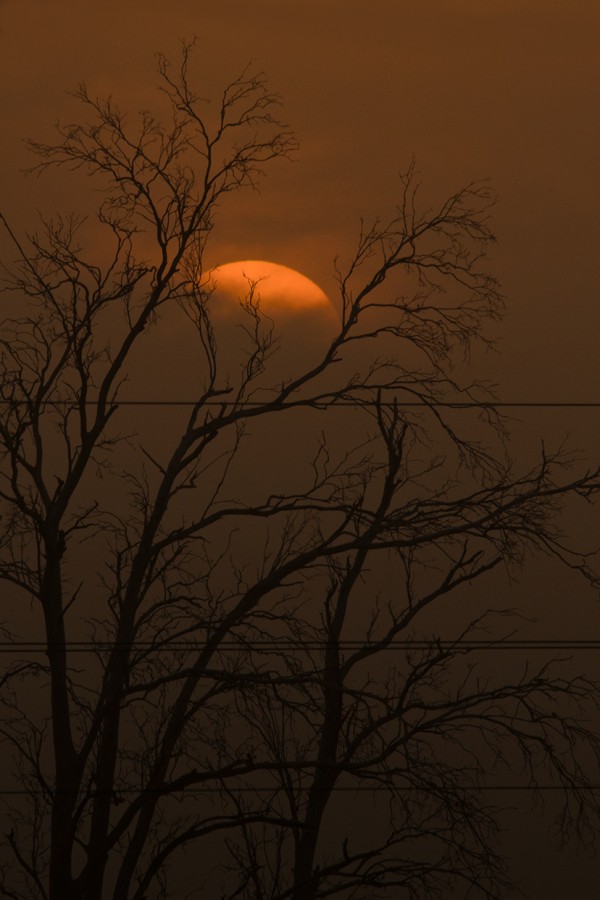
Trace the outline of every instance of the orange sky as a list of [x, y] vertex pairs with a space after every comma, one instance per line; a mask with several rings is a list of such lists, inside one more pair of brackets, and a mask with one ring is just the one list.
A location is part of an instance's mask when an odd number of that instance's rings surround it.
[[330, 291], [332, 255], [351, 246], [359, 216], [385, 213], [393, 204], [397, 173], [415, 156], [427, 191], [438, 196], [473, 177], [490, 176], [501, 199], [493, 220], [500, 240], [493, 262], [509, 300], [502, 357], [493, 361], [493, 372], [506, 386], [503, 393], [537, 399], [594, 399], [597, 389], [596, 345], [600, 322], [595, 255], [600, 214], [598, 173], [600, 69], [597, 63], [600, 5], [586, 0], [422, 0], [418, 3], [395, 0], [305, 0], [301, 2], [174, 0], [168, 5], [152, 0], [92, 4], [63, 0], [5, 0], [0, 4], [3, 132], [2, 205], [14, 219], [24, 206], [43, 205], [52, 192], [48, 183], [30, 179], [24, 191], [15, 174], [26, 161], [20, 141], [24, 135], [41, 135], [69, 108], [65, 92], [83, 77], [95, 92], [112, 91], [126, 109], [147, 105], [156, 82], [152, 54], [157, 49], [176, 56], [178, 38], [198, 34], [202, 50], [198, 72], [208, 97], [252, 58], [268, 73], [271, 85], [284, 97], [286, 118], [299, 134], [302, 147], [293, 165], [274, 165], [260, 195], [238, 196], [223, 221], [217, 262], [238, 258], [266, 258], [298, 268]]
[[[600, 3], [593, 0], [283, 0], [109, 0], [99, 3], [65, 0], [0, 0], [0, 78], [3, 164], [0, 173], [1, 210], [14, 222], [34, 227], [34, 209], [77, 208], [77, 201], [45, 179], [21, 181], [17, 172], [30, 161], [20, 141], [24, 136], [45, 137], [56, 118], [68, 119], [72, 105], [65, 92], [85, 78], [93, 94], [112, 92], [123, 108], [135, 110], [152, 103], [155, 85], [154, 50], [176, 57], [179, 38], [198, 35], [197, 73], [204, 95], [211, 97], [251, 59], [268, 73], [270, 85], [284, 97], [284, 117], [297, 132], [301, 146], [294, 163], [274, 165], [259, 194], [236, 195], [215, 232], [211, 264], [237, 259], [266, 259], [298, 269], [333, 294], [332, 261], [336, 252], [350, 254], [361, 214], [368, 218], [394, 210], [398, 174], [415, 157], [424, 182], [423, 197], [439, 198], [473, 178], [490, 176], [500, 199], [493, 220], [499, 239], [491, 264], [507, 295], [508, 315], [499, 330], [501, 355], [476, 362], [499, 382], [499, 397], [506, 399], [600, 401], [598, 338], [600, 331], [598, 244], [600, 228], [600, 179], [598, 173], [600, 69], [598, 62]], [[558, 436], [569, 430], [576, 444], [599, 455], [600, 410], [581, 413], [528, 413], [536, 433]], [[540, 897], [556, 900], [554, 876], [540, 870]]]

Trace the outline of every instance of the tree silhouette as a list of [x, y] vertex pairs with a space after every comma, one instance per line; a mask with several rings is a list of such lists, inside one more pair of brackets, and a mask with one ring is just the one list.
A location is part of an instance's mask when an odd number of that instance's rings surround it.
[[[179, 69], [160, 56], [158, 66], [171, 117], [167, 126], [144, 111], [133, 123], [111, 101], [96, 100], [80, 86], [84, 123], [60, 126], [56, 144], [30, 143], [42, 170], [62, 166], [94, 177], [101, 189], [92, 263], [80, 245], [86, 228], [76, 216], [44, 220], [41, 231], [23, 238], [2, 218], [11, 253], [5, 267], [0, 434], [2, 452], [0, 574], [5, 587], [6, 624], [43, 643], [45, 658], [18, 653], [3, 675], [4, 736], [24, 795], [10, 799], [2, 896], [56, 900], [128, 900], [180, 896], [167, 887], [169, 864], [191, 845], [203, 871], [192, 876], [200, 896], [274, 898], [449, 896], [454, 887], [480, 897], [498, 898], [511, 879], [496, 843], [497, 816], [483, 789], [487, 780], [520, 765], [527, 785], [548, 781], [564, 789], [562, 827], [583, 837], [598, 811], [588, 769], [600, 759], [599, 736], [582, 714], [596, 699], [598, 687], [547, 662], [510, 673], [487, 669], [477, 652], [482, 643], [502, 643], [506, 636], [485, 600], [471, 616], [473, 585], [501, 567], [517, 567], [530, 550], [542, 551], [597, 583], [585, 557], [569, 548], [558, 527], [564, 502], [591, 499], [600, 487], [599, 470], [572, 472], [568, 455], [546, 452], [529, 471], [510, 461], [502, 425], [479, 382], [464, 383], [452, 367], [503, 308], [496, 282], [483, 268], [491, 197], [486, 183], [472, 183], [434, 208], [419, 210], [414, 168], [401, 179], [399, 204], [390, 219], [363, 226], [349, 263], [337, 262], [340, 326], [318, 359], [284, 379], [268, 377], [277, 349], [276, 327], [261, 312], [259, 283], [240, 302], [244, 348], [236, 364], [229, 364], [204, 262], [218, 207], [230, 192], [254, 185], [267, 162], [291, 154], [295, 138], [276, 117], [278, 102], [261, 76], [245, 72], [226, 88], [215, 111], [193, 89], [189, 71], [191, 45], [185, 45]], [[152, 366], [138, 357], [149, 335], [158, 339], [179, 309], [196, 346], [194, 396], [165, 427], [127, 401], [129, 382], [142, 400]], [[306, 465], [276, 482], [247, 466], [277, 429], [301, 429]], [[459, 420], [452, 405], [467, 406]]]

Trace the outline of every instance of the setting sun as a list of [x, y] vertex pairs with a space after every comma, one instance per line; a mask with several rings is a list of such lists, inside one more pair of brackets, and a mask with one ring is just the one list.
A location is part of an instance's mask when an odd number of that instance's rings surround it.
[[208, 285], [213, 286], [216, 294], [242, 303], [253, 287], [261, 310], [268, 316], [278, 317], [308, 313], [317, 313], [322, 317], [332, 322], [337, 318], [335, 311], [328, 297], [316, 283], [292, 268], [271, 262], [260, 260], [244, 260], [225, 264], [211, 270], [208, 277]]

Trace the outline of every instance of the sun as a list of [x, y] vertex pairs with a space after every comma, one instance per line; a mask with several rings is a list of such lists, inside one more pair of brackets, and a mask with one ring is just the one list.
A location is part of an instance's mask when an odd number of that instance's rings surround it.
[[251, 286], [254, 286], [254, 297], [258, 302], [261, 312], [277, 321], [283, 318], [288, 319], [308, 315], [315, 316], [332, 324], [337, 321], [337, 314], [327, 295], [315, 282], [293, 269], [284, 265], [262, 260], [242, 260], [225, 264], [214, 268], [208, 273], [207, 286], [214, 288], [216, 300], [224, 300], [226, 305], [220, 307], [223, 313], [230, 312], [248, 297]]
[[[323, 290], [312, 280], [290, 267], [263, 260], [240, 260], [222, 265], [205, 272], [199, 285], [209, 293], [202, 308], [205, 317], [197, 316], [198, 310], [183, 303], [165, 303], [139, 343], [128, 370], [129, 385], [136, 385], [131, 396], [140, 394], [139, 385], [144, 385], [145, 395], [160, 399], [175, 397], [187, 400], [195, 397], [208, 378], [214, 377], [219, 388], [235, 391], [247, 375], [249, 362], [258, 353], [264, 363], [264, 369], [253, 377], [253, 388], [280, 385], [319, 365], [339, 334], [341, 321], [334, 307]], [[261, 315], [259, 321], [251, 320], [244, 305], [252, 285]]]

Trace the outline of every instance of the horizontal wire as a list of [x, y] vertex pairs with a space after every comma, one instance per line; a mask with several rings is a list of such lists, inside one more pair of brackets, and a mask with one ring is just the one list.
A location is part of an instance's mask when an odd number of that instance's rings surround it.
[[[0, 653], [25, 652], [45, 652], [49, 649], [63, 648], [77, 652], [93, 652], [103, 650], [123, 650], [140, 649], [164, 652], [195, 650], [208, 647], [229, 650], [243, 649], [314, 650], [329, 647], [330, 643], [325, 640], [290, 641], [285, 639], [259, 641], [227, 641], [216, 642], [208, 640], [196, 643], [174, 641], [163, 646], [146, 641], [119, 642], [101, 641], [68, 641], [57, 643], [38, 641], [0, 641]], [[443, 649], [512, 650], [600, 650], [600, 639], [585, 639], [563, 640], [546, 639], [485, 641], [471, 640], [433, 640], [393, 641], [387, 644], [357, 640], [338, 641], [335, 645], [343, 649], [376, 649], [389, 650], [438, 648]]]
[[[481, 408], [485, 409], [508, 408], [581, 408], [600, 409], [600, 401], [440, 401], [435, 400], [427, 401], [383, 401], [380, 406], [417, 407], [439, 407], [459, 409]], [[377, 406], [377, 400], [332, 400], [312, 401], [294, 401], [288, 405], [295, 407], [304, 405], [308, 408], [350, 407], [355, 408]], [[141, 399], [119, 400], [111, 401], [104, 401], [104, 405], [129, 406], [175, 406], [192, 407], [198, 405], [198, 400], [173, 400]], [[78, 408], [79, 404], [77, 400], [57, 400], [42, 400], [40, 406], [66, 406]], [[272, 400], [258, 401], [245, 401], [236, 408], [267, 406], [278, 401], [276, 397]], [[29, 405], [32, 401], [25, 399], [8, 399], [0, 398], [0, 405], [10, 405], [14, 406]], [[231, 404], [231, 400], [203, 400], [200, 406], [221, 406]], [[85, 406], [99, 406], [100, 400], [86, 399]]]
[[[90, 799], [99, 796], [119, 797], [126, 794], [141, 795], [145, 794], [172, 797], [180, 795], [236, 793], [279, 793], [288, 789], [278, 786], [269, 787], [265, 786], [229, 788], [215, 787], [168, 789], [121, 788], [112, 790], [100, 790], [92, 792]], [[453, 787], [453, 791], [473, 792], [484, 791], [516, 791], [573, 792], [600, 791], [600, 784], [592, 784], [583, 786], [567, 785], [528, 785], [510, 784], [508, 785], [481, 785]], [[52, 791], [17, 789], [0, 790], [0, 796], [52, 796], [79, 795], [78, 791]], [[390, 792], [393, 787], [382, 785], [373, 786], [332, 786], [331, 791], [341, 793], [370, 792]], [[428, 788], [413, 786], [407, 786], [394, 789], [400, 793], [428, 792]], [[442, 793], [446, 790], [442, 784], [436, 788]]]

